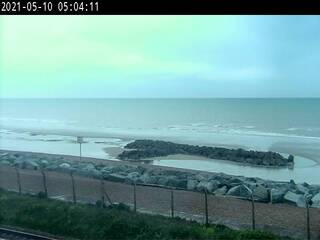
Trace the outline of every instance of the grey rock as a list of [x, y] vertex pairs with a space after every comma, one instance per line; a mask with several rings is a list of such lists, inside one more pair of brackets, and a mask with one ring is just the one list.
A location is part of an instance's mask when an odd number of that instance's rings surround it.
[[163, 176], [160, 176], [158, 180], [158, 184], [164, 186], [166, 186], [168, 183], [168, 178]]
[[274, 188], [270, 190], [271, 192], [271, 199], [270, 199], [272, 203], [282, 203], [284, 199], [284, 197], [288, 190], [285, 188]]
[[213, 192], [215, 196], [216, 195], [222, 195], [226, 194], [227, 190], [228, 190], [226, 186], [224, 186], [222, 187], [217, 189]]
[[240, 179], [236, 177], [237, 178], [231, 178], [229, 182], [228, 181], [228, 186], [232, 188], [233, 187], [237, 186], [243, 183], [244, 182]]
[[320, 208], [320, 193], [317, 193], [317, 194], [313, 196], [311, 200], [312, 202], [312, 207]]
[[208, 192], [213, 192], [216, 188], [217, 190], [217, 186], [215, 186], [211, 181], [209, 182], [205, 181], [201, 181], [197, 186], [196, 188], [198, 191], [202, 191], [201, 192], [206, 190]]
[[220, 184], [220, 182], [216, 180], [210, 180], [211, 185], [212, 183], [212, 188], [211, 192], [214, 191], [219, 188]]
[[150, 177], [148, 173], [144, 173], [144, 174], [140, 176], [137, 180], [139, 183], [146, 183], [144, 184], [150, 183]]
[[187, 181], [187, 189], [190, 190], [195, 190], [199, 182], [197, 180], [191, 179]]
[[297, 194], [290, 191], [289, 191], [285, 194], [284, 199], [284, 200], [290, 203], [296, 204], [296, 205], [300, 207], [304, 207], [306, 206], [305, 202], [305, 198], [304, 195], [300, 194]]
[[40, 166], [45, 168], [45, 167], [49, 166], [49, 162], [48, 161], [43, 159], [44, 160], [40, 160]]
[[168, 180], [167, 185], [172, 187], [183, 188], [185, 189], [187, 186], [187, 180], [185, 179], [179, 179], [179, 178], [175, 176], [171, 176], [167, 178], [169, 179]]
[[59, 165], [60, 168], [65, 169], [70, 169], [71, 167], [72, 166], [68, 163], [63, 163]]
[[201, 174], [197, 174], [195, 177], [195, 179], [199, 181], [199, 182], [208, 180], [208, 175], [203, 173], [199, 173]]
[[109, 174], [108, 176], [104, 177], [106, 180], [110, 181], [121, 182], [125, 182], [126, 178], [126, 176], [114, 173]]
[[298, 184], [296, 185], [297, 193], [305, 194], [309, 192], [309, 189], [303, 184]]
[[253, 189], [253, 193], [254, 199], [257, 199], [259, 201], [268, 202], [269, 200], [269, 193], [268, 189], [260, 185], [259, 185]]
[[5, 160], [1, 161], [1, 164], [6, 165], [11, 165], [11, 163], [9, 161]]
[[129, 173], [126, 177], [126, 182], [131, 183], [137, 182], [138, 178], [139, 180], [140, 174], [137, 172], [133, 172]]
[[249, 198], [251, 196], [250, 194], [244, 185], [237, 185], [239, 186], [232, 187], [227, 193], [227, 195], [241, 197], [245, 198]]
[[39, 169], [39, 165], [35, 162], [31, 160], [27, 161], [23, 161], [22, 164], [22, 168], [25, 169], [33, 170], [37, 170]]
[[80, 174], [86, 176], [90, 176], [99, 177], [104, 174], [100, 171], [96, 169], [94, 165], [90, 163], [91, 164], [88, 164], [83, 167], [82, 166], [77, 168], [76, 167], [76, 172]]
[[294, 156], [293, 155], [289, 155], [288, 158], [289, 162], [293, 162], [294, 160]]

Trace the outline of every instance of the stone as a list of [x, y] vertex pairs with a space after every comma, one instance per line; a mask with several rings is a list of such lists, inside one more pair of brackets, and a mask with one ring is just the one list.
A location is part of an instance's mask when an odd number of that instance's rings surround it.
[[199, 173], [201, 174], [197, 174], [195, 177], [195, 179], [199, 181], [199, 182], [203, 181], [208, 180], [208, 175], [203, 173]]
[[33, 170], [37, 170], [39, 169], [39, 165], [35, 162], [30, 160], [28, 161], [23, 161], [22, 164], [22, 168], [25, 169]]
[[161, 176], [160, 178], [159, 176], [158, 183], [159, 185], [166, 186], [168, 183], [168, 178], [166, 177]]
[[65, 169], [70, 169], [71, 167], [72, 166], [68, 163], [63, 163], [59, 165], [60, 168]]
[[6, 165], [11, 165], [11, 163], [10, 162], [6, 160], [2, 160], [1, 163], [1, 164]]
[[199, 182], [197, 180], [191, 179], [187, 181], [187, 190], [195, 190]]
[[99, 177], [104, 174], [100, 171], [96, 169], [94, 165], [90, 163], [91, 164], [88, 164], [83, 167], [82, 166], [78, 168], [76, 168], [76, 172], [80, 174], [86, 176], [90, 176]]
[[231, 188], [239, 185], [243, 183], [244, 182], [240, 179], [235, 177], [236, 178], [231, 178], [231, 179], [228, 183], [229, 187], [231, 187]]
[[260, 185], [258, 185], [258, 186], [254, 188], [253, 193], [254, 199], [260, 201], [264, 202], [268, 202], [269, 200], [269, 193], [268, 189]]
[[145, 173], [139, 177], [137, 181], [140, 183], [146, 183], [144, 184], [150, 183], [150, 177], [148, 173]]
[[317, 193], [317, 194], [313, 196], [311, 200], [312, 202], [312, 207], [320, 208], [320, 193]]
[[197, 190], [202, 192], [206, 190], [211, 193], [212, 192], [216, 189], [217, 189], [218, 186], [213, 184], [213, 182], [212, 181], [206, 182], [208, 181], [202, 181], [199, 183], [198, 184], [196, 188]]
[[212, 185], [212, 191], [214, 191], [219, 188], [220, 184], [220, 182], [216, 180], [210, 180], [210, 182]]
[[298, 184], [296, 185], [297, 193], [303, 194], [307, 194], [309, 191], [309, 189], [302, 184]]
[[224, 186], [222, 187], [217, 189], [213, 192], [215, 196], [216, 195], [222, 195], [226, 194], [227, 190], [228, 190], [226, 186]]
[[126, 177], [126, 182], [129, 183], [133, 183], [135, 182], [139, 179], [140, 175], [138, 172], [133, 172], [129, 173]]
[[180, 179], [175, 176], [169, 176], [168, 179], [167, 186], [175, 187], [180, 188], [181, 188], [185, 189], [187, 186], [187, 180], [185, 179]]
[[291, 162], [295, 161], [294, 160], [294, 156], [293, 155], [289, 155], [288, 157], [288, 161]]
[[239, 186], [232, 187], [227, 193], [227, 195], [239, 197], [247, 198], [251, 197], [251, 195], [247, 188], [243, 185], [237, 185]]
[[282, 203], [284, 199], [285, 193], [286, 195], [287, 189], [285, 188], [274, 188], [270, 190], [271, 194], [271, 199], [270, 199], [272, 203]]
[[289, 191], [285, 194], [284, 199], [284, 200], [290, 203], [296, 204], [299, 207], [304, 207], [306, 206], [305, 199], [304, 195], [300, 194], [297, 194], [290, 191]]
[[112, 173], [105, 177], [105, 179], [109, 181], [121, 182], [125, 182], [126, 178], [126, 176], [115, 173]]
[[40, 160], [40, 165], [45, 168], [45, 167], [49, 166], [49, 162], [46, 160]]

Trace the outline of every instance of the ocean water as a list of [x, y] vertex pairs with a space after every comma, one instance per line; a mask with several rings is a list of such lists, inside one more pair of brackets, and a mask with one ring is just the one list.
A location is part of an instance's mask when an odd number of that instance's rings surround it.
[[0, 104], [0, 148], [5, 149], [78, 155], [78, 146], [74, 142], [75, 135], [83, 135], [87, 141], [83, 148], [83, 155], [108, 159], [113, 158], [102, 149], [106, 147], [122, 147], [133, 139], [144, 138], [169, 140], [184, 143], [215, 146], [242, 147], [247, 149], [279, 151], [284, 154], [292, 154], [296, 156], [294, 169], [278, 169], [258, 168], [217, 161], [183, 161], [175, 159], [154, 161], [154, 164], [228, 173], [238, 175], [254, 176], [271, 179], [286, 181], [292, 179], [301, 182], [320, 183], [320, 179], [317, 175], [320, 169], [318, 162], [320, 158], [320, 99], [1, 99]]

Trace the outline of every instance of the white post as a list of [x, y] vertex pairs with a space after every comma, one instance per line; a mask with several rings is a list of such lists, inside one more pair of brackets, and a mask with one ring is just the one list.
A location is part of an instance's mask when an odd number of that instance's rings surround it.
[[82, 159], [82, 152], [81, 145], [83, 142], [84, 144], [83, 137], [79, 136], [77, 138], [77, 143], [79, 143], [80, 145], [80, 162]]

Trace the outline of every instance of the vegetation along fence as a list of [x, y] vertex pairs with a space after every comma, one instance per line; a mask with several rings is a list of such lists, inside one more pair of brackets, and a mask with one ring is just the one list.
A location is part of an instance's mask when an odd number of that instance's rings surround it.
[[255, 202], [253, 194], [248, 187], [248, 190], [251, 195], [251, 199], [241, 199], [232, 197], [220, 196], [215, 196], [206, 192], [201, 193], [175, 188], [171, 188], [162, 186], [131, 183], [124, 183], [108, 181], [101, 179], [91, 178], [77, 175], [72, 172], [56, 172], [52, 171], [20, 169], [2, 165], [0, 168], [0, 188], [21, 193], [39, 194], [43, 197], [47, 197], [66, 201], [98, 204], [102, 206], [104, 205], [122, 203], [128, 205], [132, 210], [152, 214], [158, 214], [165, 215], [169, 217], [180, 217], [195, 220], [205, 224], [214, 223], [223, 224], [235, 228], [248, 228], [259, 229], [272, 232], [276, 234], [285, 235], [302, 239], [320, 239], [320, 209], [310, 208], [300, 208], [292, 205], [284, 204], [275, 204]]

